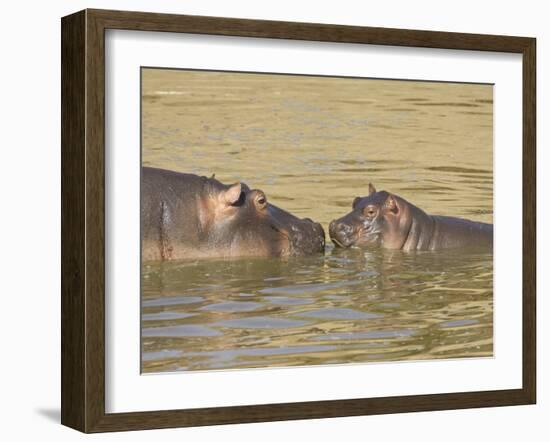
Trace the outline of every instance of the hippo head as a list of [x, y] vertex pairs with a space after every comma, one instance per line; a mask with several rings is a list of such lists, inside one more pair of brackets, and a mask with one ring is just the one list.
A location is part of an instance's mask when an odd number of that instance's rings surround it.
[[325, 233], [321, 225], [307, 218], [301, 219], [269, 203], [264, 192], [257, 189], [250, 189], [245, 183], [238, 183], [230, 186], [226, 186], [216, 181], [216, 185], [211, 187], [207, 201], [203, 201], [202, 207], [199, 211], [201, 218], [202, 231], [211, 247], [228, 249], [229, 256], [276, 256], [280, 257], [295, 256], [302, 256], [324, 252], [325, 240]]
[[343, 247], [371, 247], [380, 246], [390, 249], [400, 249], [406, 241], [411, 225], [411, 218], [407, 203], [397, 196], [384, 191], [377, 192], [373, 185], [369, 183], [369, 195], [365, 197], [356, 197], [352, 204], [352, 211], [346, 215], [331, 222], [329, 228], [330, 237], [336, 246]]

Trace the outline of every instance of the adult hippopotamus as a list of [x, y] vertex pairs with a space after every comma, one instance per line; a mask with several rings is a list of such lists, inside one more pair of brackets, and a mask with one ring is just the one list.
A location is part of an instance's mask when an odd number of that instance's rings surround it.
[[282, 257], [307, 255], [324, 252], [325, 234], [321, 225], [308, 219], [301, 219], [267, 202], [267, 196], [260, 190], [252, 190], [244, 183], [226, 185], [212, 178], [147, 167], [143, 167], [141, 178], [141, 221], [142, 259], [146, 261], [197, 258], [255, 256], [269, 256]]
[[352, 205], [353, 210], [345, 216], [331, 222], [329, 228], [330, 237], [337, 246], [344, 247], [356, 246], [361, 247], [369, 247], [378, 246], [388, 249], [401, 249], [406, 251], [421, 250], [434, 250], [467, 247], [473, 247], [492, 250], [493, 238], [493, 225], [454, 217], [430, 215], [399, 196], [383, 191], [377, 192], [373, 185], [369, 183], [369, 196], [355, 198]]

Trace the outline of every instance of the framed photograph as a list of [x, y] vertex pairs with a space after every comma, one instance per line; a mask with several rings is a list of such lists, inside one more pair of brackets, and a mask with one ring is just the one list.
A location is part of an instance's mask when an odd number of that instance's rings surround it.
[[535, 292], [536, 275], [535, 38], [98, 10], [87, 10], [62, 18], [62, 423], [84, 433], [528, 404], [536, 401]]

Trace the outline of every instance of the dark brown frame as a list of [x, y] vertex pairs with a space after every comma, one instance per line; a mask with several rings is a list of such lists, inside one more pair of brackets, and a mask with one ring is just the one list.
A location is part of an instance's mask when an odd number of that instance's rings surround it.
[[[528, 404], [534, 404], [536, 400], [536, 71], [536, 42], [533, 38], [333, 25], [99, 10], [85, 10], [62, 18], [62, 306], [62, 397], [61, 420], [63, 424], [85, 432], [98, 432], [331, 417]], [[523, 57], [523, 360], [523, 385], [520, 389], [308, 402], [109, 414], [105, 413], [105, 306], [104, 302], [105, 198], [104, 162], [105, 146], [105, 82], [105, 29], [121, 29], [350, 43], [520, 53]]]

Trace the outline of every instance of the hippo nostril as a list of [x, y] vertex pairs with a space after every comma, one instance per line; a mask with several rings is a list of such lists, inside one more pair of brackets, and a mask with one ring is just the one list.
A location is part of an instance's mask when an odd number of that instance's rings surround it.
[[332, 221], [329, 226], [330, 233], [334, 235], [348, 235], [352, 233], [353, 229], [353, 227], [345, 223], [340, 222]]

